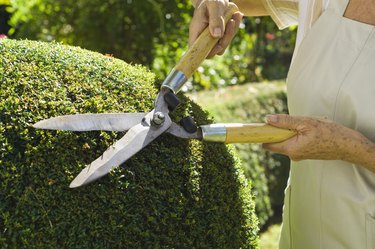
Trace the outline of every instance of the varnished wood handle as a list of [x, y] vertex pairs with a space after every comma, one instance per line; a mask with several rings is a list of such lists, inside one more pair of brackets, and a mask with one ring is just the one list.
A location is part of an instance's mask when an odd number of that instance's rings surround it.
[[[176, 70], [182, 71], [185, 75], [187, 79], [190, 78], [193, 73], [206, 58], [209, 53], [217, 43], [219, 39], [215, 38], [211, 35], [208, 26], [201, 34], [193, 44], [184, 55], [175, 67]], [[236, 5], [232, 3], [228, 3], [230, 4], [224, 15], [224, 22], [227, 23], [238, 9]]]
[[242, 124], [232, 124], [228, 123], [226, 124], [221, 124], [205, 125], [201, 126], [203, 137], [204, 140], [209, 141], [231, 143], [270, 143], [281, 142], [286, 140], [296, 135], [295, 131], [279, 128], [262, 123]]
[[296, 132], [290, 130], [279, 128], [266, 124], [241, 124], [237, 125], [226, 126], [227, 134], [225, 143], [271, 143], [280, 142], [288, 139], [296, 134]]
[[[209, 27], [207, 27], [190, 47], [171, 71], [166, 78], [163, 83], [162, 88], [168, 88], [176, 94], [186, 82], [190, 78], [194, 72], [206, 58], [210, 52], [218, 42], [219, 38], [215, 38], [210, 34]], [[238, 11], [238, 7], [233, 3], [229, 3], [229, 7], [227, 8], [223, 18], [225, 23], [229, 21], [235, 12]]]

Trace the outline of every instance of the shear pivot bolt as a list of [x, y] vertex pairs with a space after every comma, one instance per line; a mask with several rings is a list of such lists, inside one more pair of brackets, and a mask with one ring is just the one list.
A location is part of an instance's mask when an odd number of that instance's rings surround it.
[[160, 125], [164, 123], [165, 119], [165, 115], [161, 112], [157, 112], [153, 115], [153, 119], [152, 122], [156, 125]]

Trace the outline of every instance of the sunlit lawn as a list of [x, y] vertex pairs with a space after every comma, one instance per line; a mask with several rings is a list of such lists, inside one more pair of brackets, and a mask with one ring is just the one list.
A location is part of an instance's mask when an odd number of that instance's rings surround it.
[[261, 234], [260, 239], [260, 249], [277, 249], [278, 247], [278, 243], [280, 232], [281, 227], [280, 224], [276, 224], [269, 227], [267, 231]]

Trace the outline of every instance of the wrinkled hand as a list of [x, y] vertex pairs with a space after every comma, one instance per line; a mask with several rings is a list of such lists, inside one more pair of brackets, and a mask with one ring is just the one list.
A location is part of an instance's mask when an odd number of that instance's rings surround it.
[[307, 117], [291, 116], [282, 114], [280, 115], [271, 115], [267, 117], [267, 122], [271, 125], [283, 128], [297, 131], [297, 135], [283, 142], [262, 145], [264, 148], [275, 152], [289, 156], [293, 160], [297, 161], [307, 159], [334, 160], [350, 160], [350, 157], [355, 157], [355, 153], [360, 153], [360, 151], [351, 150], [350, 145], [351, 142], [356, 140], [360, 141], [364, 137], [355, 131], [333, 122], [326, 119], [322, 119]]
[[235, 13], [230, 21], [225, 25], [223, 16], [226, 9], [231, 3], [227, 0], [198, 0], [195, 5], [196, 5], [194, 15], [191, 22], [189, 29], [189, 45], [191, 46], [198, 37], [203, 30], [208, 26], [210, 30], [211, 35], [216, 38], [221, 38], [216, 46], [212, 50], [209, 54], [207, 58], [210, 58], [217, 54], [222, 55], [227, 47], [230, 43], [235, 35], [242, 19], [243, 15], [242, 13], [238, 12]]

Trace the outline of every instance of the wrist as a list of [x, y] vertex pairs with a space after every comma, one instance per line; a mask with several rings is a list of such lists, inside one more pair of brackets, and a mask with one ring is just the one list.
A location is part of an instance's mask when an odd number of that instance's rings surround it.
[[346, 137], [342, 137], [341, 146], [344, 147], [343, 154], [343, 160], [354, 164], [363, 166], [374, 172], [375, 172], [375, 144], [362, 134], [354, 130], [350, 130], [350, 133]]

